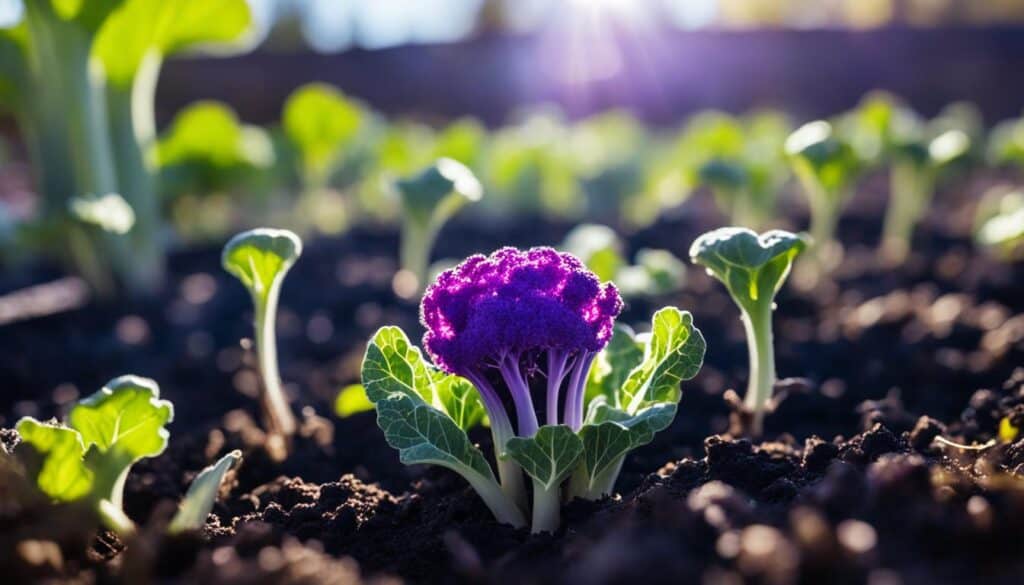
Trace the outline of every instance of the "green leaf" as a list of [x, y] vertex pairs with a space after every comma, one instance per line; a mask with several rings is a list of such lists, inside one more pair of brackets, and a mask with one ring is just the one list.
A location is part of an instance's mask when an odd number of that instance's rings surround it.
[[827, 196], [837, 196], [852, 182], [860, 168], [860, 164], [851, 146], [845, 141], [835, 134], [832, 125], [825, 121], [820, 120], [805, 124], [792, 133], [785, 142], [785, 151], [793, 162], [798, 173], [811, 177], [823, 187]]
[[[124, 0], [48, 0], [55, 15], [63, 20], [74, 22], [91, 32], [96, 32], [103, 24], [113, 11], [122, 4]], [[45, 0], [23, 0], [27, 2], [45, 2]]]
[[557, 486], [570, 475], [582, 456], [584, 447], [582, 441], [568, 426], [542, 426], [532, 438], [514, 437], [506, 443], [506, 454], [521, 466], [528, 475], [542, 484], [547, 491]]
[[405, 464], [433, 464], [443, 466], [463, 474], [470, 472], [494, 481], [493, 473], [481, 451], [472, 444], [465, 432], [446, 414], [423, 403], [406, 394], [393, 394], [375, 403], [378, 415], [378, 426], [383, 430], [388, 444], [399, 450], [401, 462]]
[[427, 404], [434, 404], [435, 391], [433, 382], [434, 377], [419, 349], [411, 344], [403, 331], [399, 327], [389, 326], [380, 329], [370, 340], [362, 365], [362, 382], [369, 400], [376, 404], [396, 394], [408, 396], [415, 401]]
[[169, 401], [159, 399], [159, 389], [156, 383], [149, 379], [133, 376], [122, 376], [111, 381], [100, 391], [78, 402], [68, 414], [69, 425], [80, 433], [82, 442], [87, 449], [94, 444], [103, 453], [114, 451], [135, 461], [141, 458], [159, 455], [166, 447], [169, 435], [164, 426], [173, 420], [173, 406]]
[[399, 327], [388, 326], [380, 329], [369, 342], [362, 366], [362, 381], [366, 396], [370, 402], [375, 404], [396, 394], [407, 396], [414, 401], [428, 405], [447, 415], [458, 427], [467, 430], [481, 423], [485, 416], [485, 410], [475, 387], [468, 381], [458, 376], [450, 375], [436, 369], [424, 359], [419, 348], [412, 345], [403, 331]]
[[627, 325], [616, 323], [609, 343], [596, 357], [588, 376], [586, 396], [588, 403], [598, 396], [603, 396], [614, 405], [618, 405], [619, 392], [631, 372], [643, 361], [645, 344], [637, 339], [632, 329]]
[[365, 389], [362, 384], [352, 384], [342, 389], [336, 398], [334, 407], [336, 415], [341, 418], [347, 418], [356, 414], [372, 411], [374, 406], [367, 396]]
[[483, 189], [475, 175], [463, 164], [451, 159], [442, 158], [413, 177], [397, 182], [397, 188], [402, 198], [403, 210], [421, 223], [429, 223], [436, 226], [442, 225], [466, 203], [478, 201], [482, 197]]
[[617, 402], [627, 413], [636, 414], [645, 406], [657, 402], [678, 403], [681, 393], [679, 383], [694, 377], [702, 366], [705, 349], [705, 343], [699, 329], [693, 326], [692, 314], [669, 306], [657, 311], [652, 319], [652, 332], [646, 342], [643, 361], [632, 370], [622, 386], [621, 393]]
[[123, 4], [106, 19], [98, 32], [93, 51], [103, 65], [108, 78], [112, 84], [126, 86], [131, 84], [149, 53], [161, 57], [192, 49], [207, 48], [217, 45], [220, 50], [242, 45], [252, 27], [253, 21], [249, 3], [245, 0], [124, 0]]
[[225, 246], [222, 255], [222, 264], [225, 270], [239, 279], [255, 298], [264, 301], [271, 290], [279, 285], [288, 271], [302, 253], [302, 241], [291, 231], [268, 228], [259, 228], [235, 235]]
[[761, 303], [770, 303], [788, 275], [794, 259], [806, 248], [806, 243], [800, 236], [781, 230], [773, 230], [759, 235], [746, 228], [728, 227], [711, 231], [700, 236], [691, 246], [690, 255], [693, 262], [705, 266], [713, 275], [724, 283], [733, 297], [739, 305], [749, 311]]
[[588, 480], [587, 490], [594, 489], [596, 479], [615, 468], [627, 453], [650, 442], [658, 432], [668, 427], [676, 416], [677, 404], [669, 402], [656, 404], [644, 408], [632, 415], [601, 402], [589, 410], [587, 422], [579, 432], [584, 448], [583, 464]]
[[29, 445], [42, 457], [41, 467], [35, 473], [36, 485], [49, 497], [59, 501], [72, 501], [84, 497], [91, 490], [93, 482], [93, 471], [86, 467], [83, 458], [85, 447], [78, 432], [74, 430], [60, 425], [40, 422], [27, 416], [17, 423], [16, 428], [24, 444]]
[[301, 87], [289, 96], [284, 106], [282, 122], [285, 133], [299, 152], [306, 170], [322, 176], [329, 174], [346, 149], [351, 146], [365, 122], [363, 109], [335, 88], [326, 84], [315, 83]]
[[268, 166], [272, 161], [272, 147], [269, 143], [269, 139], [262, 130], [242, 125], [233, 110], [223, 103], [212, 101], [202, 101], [192, 104], [178, 113], [167, 132], [160, 139], [157, 150], [160, 167], [169, 167], [183, 165], [200, 165], [222, 170], [239, 165]]
[[581, 224], [566, 234], [562, 249], [578, 258], [603, 282], [615, 280], [620, 270], [626, 264], [621, 254], [624, 246], [621, 239], [610, 227], [597, 224]]
[[215, 503], [222, 483], [227, 473], [241, 462], [242, 456], [241, 451], [235, 450], [225, 455], [214, 464], [201, 471], [192, 482], [174, 517], [168, 527], [168, 533], [175, 534], [185, 531], [194, 531], [201, 530]]
[[476, 388], [467, 380], [458, 376], [449, 375], [438, 372], [439, 377], [435, 382], [437, 395], [446, 413], [461, 428], [467, 431], [483, 422], [486, 412]]

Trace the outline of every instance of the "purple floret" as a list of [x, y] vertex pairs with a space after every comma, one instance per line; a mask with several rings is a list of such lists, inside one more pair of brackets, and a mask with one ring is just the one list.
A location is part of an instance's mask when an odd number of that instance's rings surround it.
[[[447, 372], [464, 376], [475, 382], [483, 395], [487, 393], [485, 371], [489, 368], [498, 368], [509, 387], [519, 412], [520, 434], [524, 434], [524, 408], [531, 407], [526, 375], [543, 366], [555, 371], [549, 371], [549, 404], [556, 404], [562, 378], [573, 369], [588, 367], [594, 355], [604, 347], [611, 337], [614, 320], [621, 310], [622, 301], [614, 284], [604, 284], [575, 257], [546, 247], [534, 248], [527, 251], [506, 247], [488, 256], [474, 255], [456, 267], [441, 274], [427, 290], [421, 305], [421, 319], [427, 329], [424, 344], [434, 363]], [[572, 423], [579, 408], [566, 402], [566, 422]], [[558, 419], [549, 409], [549, 423]], [[576, 397], [571, 388], [567, 396]]]

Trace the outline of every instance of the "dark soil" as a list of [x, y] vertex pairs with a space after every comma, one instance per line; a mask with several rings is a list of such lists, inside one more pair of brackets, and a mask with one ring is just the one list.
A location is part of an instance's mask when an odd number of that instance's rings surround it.
[[[780, 383], [778, 408], [768, 419], [764, 443], [730, 438], [726, 389], [744, 389], [747, 351], [736, 309], [720, 284], [693, 268], [683, 291], [670, 297], [630, 301], [623, 319], [641, 325], [659, 305], [672, 304], [692, 311], [709, 344], [706, 364], [698, 378], [685, 384], [679, 416], [670, 428], [627, 458], [615, 498], [567, 505], [559, 533], [538, 536], [497, 524], [461, 478], [438, 468], [404, 467], [384, 441], [371, 412], [340, 420], [330, 414], [337, 389], [356, 380], [365, 341], [378, 326], [397, 323], [417, 338], [416, 306], [399, 300], [391, 291], [396, 235], [371, 229], [312, 243], [285, 282], [279, 325], [281, 371], [305, 424], [292, 456], [278, 464], [265, 455], [253, 394], [258, 383], [240, 339], [251, 334], [249, 301], [242, 287], [221, 272], [216, 248], [180, 254], [172, 258], [173, 283], [162, 298], [146, 303], [93, 306], [0, 327], [0, 428], [23, 416], [58, 417], [70, 403], [123, 372], [154, 377], [177, 408], [170, 447], [162, 457], [135, 465], [126, 488], [126, 509], [147, 528], [127, 547], [110, 534], [81, 533], [74, 520], [86, 512], [19, 497], [14, 475], [0, 468], [0, 572], [13, 583], [349, 583], [398, 579], [410, 582], [804, 584], [1024, 583], [1024, 441], [991, 443], [1003, 418], [1024, 421], [1024, 264], [1003, 265], [974, 249], [966, 235], [962, 202], [952, 197], [921, 231], [912, 259], [901, 269], [882, 268], [874, 258], [878, 211], [869, 188], [841, 226], [848, 257], [834, 282], [803, 294], [787, 286], [778, 300], [775, 336]], [[159, 528], [197, 471], [234, 447], [245, 451], [245, 460], [201, 535], [164, 539]], [[440, 240], [437, 257], [458, 257], [507, 245], [556, 244], [571, 226], [526, 220], [517, 226], [482, 229], [470, 222], [448, 226]], [[693, 205], [630, 238], [630, 248], [665, 247], [684, 257], [691, 240], [718, 221], [710, 211]], [[12, 290], [50, 276], [42, 269], [0, 283], [0, 290]], [[0, 438], [10, 447], [17, 438], [7, 431]]]

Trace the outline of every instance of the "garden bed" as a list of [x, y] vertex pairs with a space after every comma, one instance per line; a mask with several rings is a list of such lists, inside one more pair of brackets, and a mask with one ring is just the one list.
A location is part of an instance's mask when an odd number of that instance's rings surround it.
[[[1014, 479], [1024, 468], [1024, 442], [994, 442], [1001, 420], [1024, 423], [1024, 279], [1024, 264], [1000, 264], [974, 249], [954, 209], [943, 209], [921, 230], [907, 266], [893, 270], [874, 261], [878, 210], [859, 199], [839, 230], [849, 250], [836, 282], [803, 294], [786, 287], [779, 296], [775, 331], [782, 400], [767, 420], [764, 443], [729, 437], [730, 408], [722, 393], [746, 380], [747, 354], [738, 313], [723, 286], [692, 267], [682, 293], [628, 304], [621, 321], [643, 324], [657, 307], [671, 304], [690, 311], [709, 344], [704, 367], [696, 379], [684, 383], [679, 415], [671, 427], [628, 457], [614, 498], [569, 504], [557, 534], [537, 536], [499, 524], [461, 478], [440, 468], [404, 467], [377, 428], [373, 412], [337, 419], [331, 405], [340, 386], [357, 380], [366, 339], [381, 325], [396, 324], [418, 337], [417, 307], [392, 294], [397, 235], [361, 228], [340, 239], [313, 241], [284, 287], [279, 325], [282, 376], [303, 411], [303, 430], [293, 455], [278, 465], [265, 456], [253, 393], [258, 384], [252, 360], [237, 340], [251, 334], [251, 306], [243, 288], [220, 269], [219, 248], [183, 253], [172, 258], [172, 283], [162, 297], [150, 303], [95, 306], [0, 327], [0, 427], [11, 427], [19, 415], [50, 416], [122, 372], [153, 377], [177, 409], [170, 446], [162, 456], [134, 465], [126, 489], [125, 510], [135, 519], [157, 527], [199, 470], [230, 449], [241, 448], [246, 458], [202, 535], [167, 539], [146, 528], [127, 550], [110, 533], [93, 540], [61, 522], [74, 510], [0, 508], [0, 569], [17, 583], [54, 578], [71, 582], [330, 583], [397, 578], [412, 582], [651, 583], [1018, 583], [1024, 580], [1024, 488]], [[505, 246], [559, 243], [571, 226], [524, 220], [507, 228], [482, 230], [468, 221], [447, 226], [435, 257], [460, 257]], [[691, 207], [631, 237], [629, 246], [667, 248], [683, 258], [692, 240], [719, 221], [704, 209]], [[490, 434], [476, 431], [473, 440], [489, 445]]]

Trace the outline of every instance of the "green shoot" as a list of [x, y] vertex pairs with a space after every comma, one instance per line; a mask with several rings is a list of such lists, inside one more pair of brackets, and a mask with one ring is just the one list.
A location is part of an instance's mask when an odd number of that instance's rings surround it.
[[268, 438], [268, 452], [276, 459], [283, 460], [290, 448], [290, 441], [297, 428], [296, 420], [282, 388], [277, 358], [275, 324], [280, 290], [286, 274], [302, 252], [302, 241], [291, 231], [266, 228], [259, 228], [236, 235], [225, 245], [222, 256], [222, 264], [225, 270], [240, 280], [251, 295], [254, 307], [255, 341], [262, 383], [261, 405]]
[[207, 519], [220, 491], [223, 482], [229, 471], [236, 468], [241, 462], [242, 456], [241, 451], [235, 450], [225, 455], [215, 463], [201, 471], [192, 482], [174, 517], [169, 524], [167, 529], [169, 534], [178, 534], [184, 532], [201, 530]]
[[750, 418], [749, 435], [757, 437], [763, 433], [763, 421], [776, 378], [772, 329], [772, 313], [774, 309], [774, 298], [790, 271], [794, 260], [805, 249], [805, 242], [800, 236], [780, 230], [769, 231], [759, 235], [747, 228], [727, 227], [705, 233], [692, 244], [690, 251], [692, 262], [705, 266], [710, 274], [724, 283], [734, 301], [740, 309], [748, 344], [750, 369], [748, 390], [745, 399], [745, 408]]
[[396, 277], [396, 285], [404, 281], [405, 285], [396, 287], [397, 292], [408, 298], [423, 290], [427, 282], [430, 254], [438, 233], [447, 221], [468, 203], [479, 201], [483, 194], [483, 188], [473, 173], [463, 164], [451, 159], [442, 158], [415, 176], [396, 183], [401, 198], [403, 209], [400, 258], [404, 278]]
[[835, 240], [835, 233], [842, 209], [850, 195], [861, 166], [851, 146], [834, 133], [832, 125], [825, 121], [813, 121], [799, 128], [786, 140], [785, 149], [806, 197], [811, 217], [810, 227], [811, 245], [816, 265], [809, 281], [816, 281], [822, 271], [829, 271], [837, 265], [842, 255], [841, 245]]
[[282, 124], [284, 132], [297, 155], [299, 165], [298, 172], [302, 187], [302, 193], [297, 209], [301, 217], [296, 221], [303, 222], [308, 217], [313, 219], [314, 224], [321, 232], [334, 233], [343, 229], [348, 220], [341, 200], [330, 208], [331, 197], [328, 188], [332, 176], [346, 160], [362, 129], [367, 123], [363, 107], [333, 87], [322, 83], [314, 83], [300, 87], [286, 99], [282, 116]]
[[173, 419], [173, 407], [169, 402], [159, 399], [159, 388], [152, 380], [131, 376], [122, 376], [111, 381], [102, 390], [78, 402], [69, 413], [66, 426], [38, 421], [29, 417], [19, 420], [16, 428], [24, 444], [33, 450], [35, 456], [26, 456], [31, 463], [28, 467], [40, 490], [54, 500], [66, 502], [85, 500], [106, 526], [124, 539], [135, 533], [134, 523], [124, 514], [122, 504], [125, 480], [132, 465], [139, 459], [158, 456], [167, 447], [168, 433], [164, 427]]
[[1024, 257], [1024, 191], [1003, 186], [992, 187], [984, 196], [976, 212], [974, 228], [975, 241], [980, 245], [993, 251], [1001, 259], [1009, 261]]

